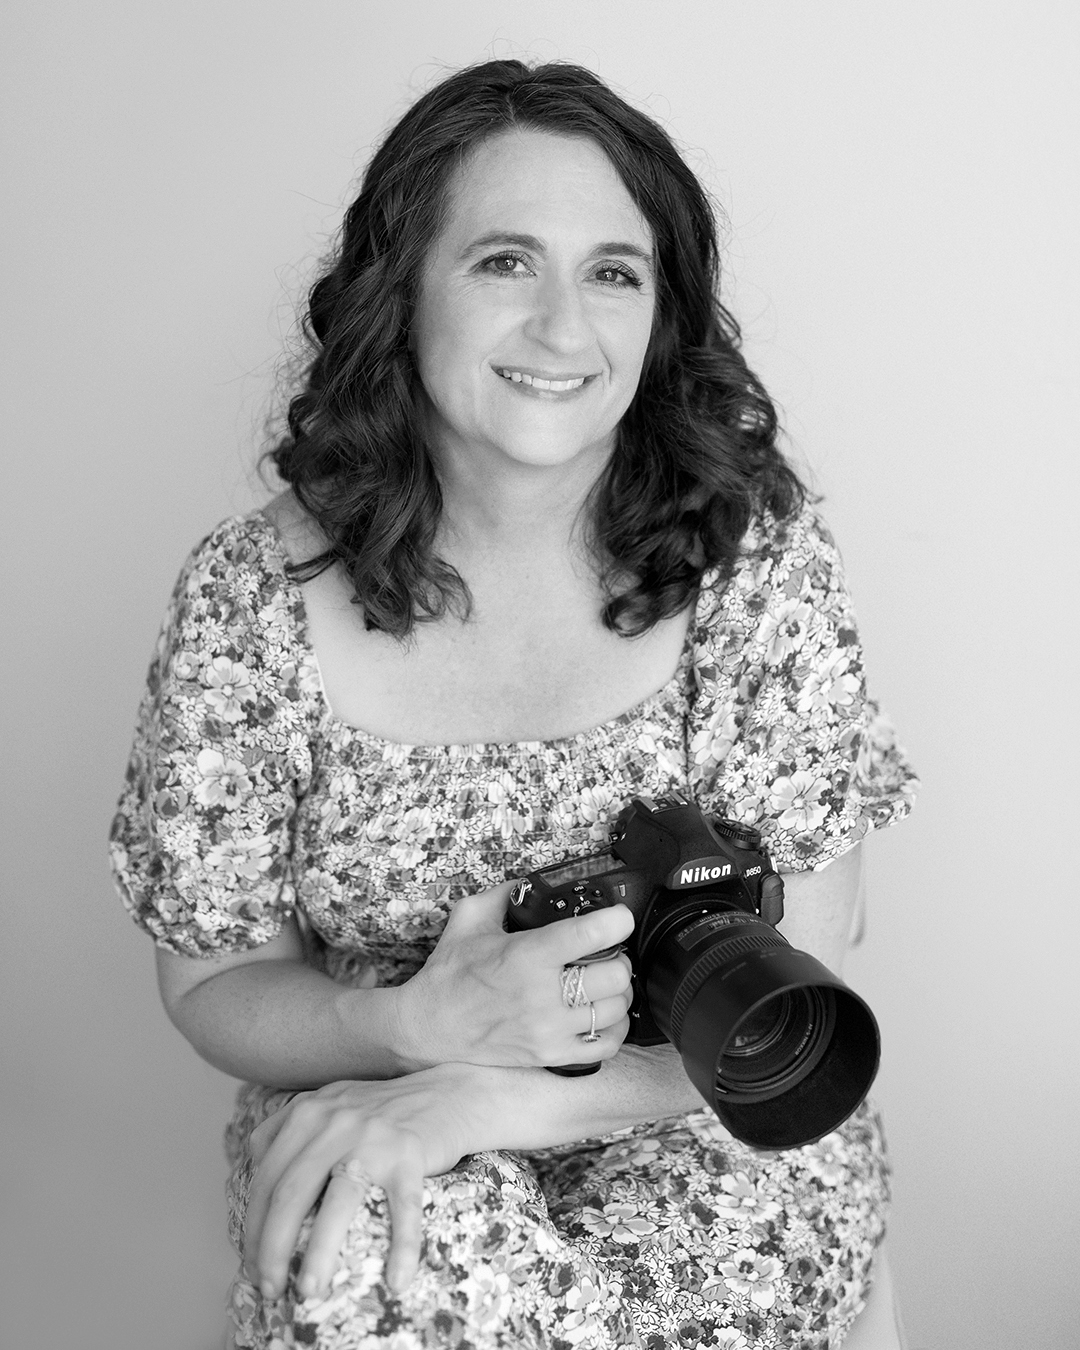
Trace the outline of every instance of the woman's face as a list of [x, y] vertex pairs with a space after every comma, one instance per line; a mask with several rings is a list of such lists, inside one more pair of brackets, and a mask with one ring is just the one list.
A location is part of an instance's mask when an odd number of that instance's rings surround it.
[[480, 145], [451, 184], [447, 221], [422, 279], [412, 335], [413, 351], [429, 405], [430, 425], [440, 455], [486, 456], [490, 463], [556, 466], [587, 457], [600, 469], [613, 448], [615, 429], [635, 393], [649, 341], [656, 302], [652, 234], [609, 160], [593, 141], [524, 129], [503, 134]]

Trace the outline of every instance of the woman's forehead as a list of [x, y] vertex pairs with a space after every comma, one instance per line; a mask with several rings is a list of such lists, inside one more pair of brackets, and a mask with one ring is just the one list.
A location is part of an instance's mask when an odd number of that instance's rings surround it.
[[652, 253], [652, 232], [607, 154], [591, 139], [526, 128], [514, 128], [484, 141], [472, 152], [451, 179], [440, 245], [456, 249], [467, 245], [471, 239], [506, 233], [569, 241], [574, 238], [631, 242], [639, 250]]

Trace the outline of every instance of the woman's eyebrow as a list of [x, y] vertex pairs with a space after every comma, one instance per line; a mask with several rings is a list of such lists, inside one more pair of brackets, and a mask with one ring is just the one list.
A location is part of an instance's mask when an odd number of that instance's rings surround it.
[[648, 250], [635, 243], [624, 241], [608, 241], [600, 244], [593, 250], [592, 257], [613, 255], [633, 258], [639, 261], [652, 270], [654, 264], [654, 254], [652, 250]]
[[[461, 252], [460, 261], [485, 248], [511, 245], [536, 253], [544, 254], [547, 248], [538, 237], [514, 232], [494, 231], [485, 234], [470, 242]], [[613, 255], [634, 258], [651, 269], [654, 264], [653, 252], [629, 241], [604, 241], [594, 247], [589, 256], [596, 257]]]
[[472, 241], [462, 250], [460, 257], [464, 259], [473, 253], [489, 247], [512, 245], [534, 252], [545, 253], [545, 247], [540, 239], [531, 235], [500, 231], [494, 231], [483, 235]]

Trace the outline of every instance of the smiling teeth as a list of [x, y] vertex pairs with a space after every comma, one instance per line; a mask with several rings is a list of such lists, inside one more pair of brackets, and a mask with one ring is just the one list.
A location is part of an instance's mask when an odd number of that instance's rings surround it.
[[581, 377], [565, 380], [550, 380], [539, 377], [535, 377], [516, 371], [502, 369], [497, 372], [504, 378], [516, 383], [524, 383], [539, 389], [557, 392], [564, 392], [581, 387], [584, 383], [586, 377]]

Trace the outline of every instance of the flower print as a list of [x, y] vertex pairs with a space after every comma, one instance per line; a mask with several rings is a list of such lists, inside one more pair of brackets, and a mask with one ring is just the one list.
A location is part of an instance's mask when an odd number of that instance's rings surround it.
[[755, 720], [766, 726], [771, 726], [787, 713], [789, 691], [779, 681], [769, 681], [760, 690], [755, 701], [754, 712]]
[[175, 897], [165, 894], [156, 898], [154, 904], [157, 912], [167, 925], [172, 925], [177, 921], [182, 909], [181, 903]]
[[256, 835], [248, 838], [237, 838], [225, 840], [211, 848], [206, 855], [206, 865], [213, 870], [220, 871], [238, 880], [255, 880], [272, 866], [273, 859], [270, 853], [274, 842], [265, 835]]
[[352, 770], [344, 767], [336, 770], [330, 775], [327, 785], [327, 794], [332, 797], [339, 798], [355, 799], [359, 791], [359, 784], [357, 776]]
[[587, 787], [579, 794], [577, 807], [579, 819], [589, 825], [589, 838], [606, 842], [613, 808], [622, 801], [611, 786], [607, 783]]
[[602, 1238], [610, 1237], [618, 1243], [632, 1243], [657, 1231], [656, 1224], [640, 1216], [633, 1205], [622, 1203], [608, 1203], [602, 1211], [587, 1207], [583, 1211], [581, 1221], [587, 1229]]
[[548, 817], [552, 830], [561, 835], [574, 831], [579, 825], [578, 814], [575, 802], [567, 798], [560, 796], [551, 806]]
[[797, 706], [799, 711], [804, 713], [817, 709], [846, 708], [852, 705], [860, 689], [860, 679], [850, 672], [851, 656], [838, 648], [811, 670], [800, 692]]
[[240, 722], [244, 717], [242, 703], [254, 702], [256, 695], [248, 669], [240, 662], [235, 662], [224, 656], [214, 658], [204, 677], [204, 699], [222, 721], [232, 724]]
[[773, 810], [781, 812], [779, 823], [785, 829], [801, 832], [816, 829], [828, 816], [828, 806], [820, 802], [820, 797], [829, 787], [828, 781], [807, 771], [797, 771], [790, 776], [779, 777], [773, 782], [771, 792]]
[[304, 660], [300, 665], [297, 676], [298, 685], [301, 693], [305, 696], [310, 697], [318, 696], [322, 691], [322, 683], [320, 671], [316, 663], [310, 660]]
[[532, 812], [530, 807], [522, 803], [518, 797], [520, 789], [509, 773], [504, 773], [497, 779], [488, 783], [486, 797], [492, 807], [491, 822], [497, 833], [505, 839], [524, 834], [532, 827]]
[[407, 897], [397, 895], [386, 902], [386, 913], [389, 918], [412, 926], [418, 925], [428, 927], [433, 919], [444, 920], [445, 910], [437, 902], [435, 897], [426, 891]]
[[508, 1273], [502, 1271], [496, 1272], [489, 1264], [478, 1262], [472, 1266], [467, 1277], [459, 1286], [470, 1308], [483, 1310], [495, 1322], [503, 1321], [511, 1310], [513, 1299]]
[[805, 1148], [804, 1153], [809, 1170], [828, 1187], [834, 1187], [845, 1181], [848, 1175], [849, 1153], [842, 1137], [837, 1131], [824, 1136], [816, 1143]]
[[779, 1205], [765, 1196], [754, 1184], [745, 1172], [740, 1171], [732, 1175], [723, 1175], [720, 1180], [721, 1187], [726, 1194], [716, 1197], [716, 1203], [727, 1218], [742, 1217], [758, 1223], [765, 1223], [776, 1219], [781, 1211]]
[[801, 650], [806, 639], [808, 628], [813, 612], [812, 607], [797, 597], [783, 602], [775, 611], [766, 613], [762, 619], [756, 636], [758, 642], [766, 645], [765, 659], [767, 664], [775, 666], [783, 662], [786, 657]]
[[601, 1329], [595, 1317], [602, 1309], [600, 1288], [587, 1276], [583, 1276], [579, 1285], [573, 1285], [566, 1291], [565, 1300], [569, 1313], [563, 1320], [561, 1327], [562, 1338], [575, 1345]]
[[713, 1334], [713, 1343], [721, 1350], [750, 1350], [750, 1344], [746, 1339], [741, 1329], [733, 1326], [716, 1328]]
[[622, 1284], [623, 1292], [627, 1297], [639, 1300], [646, 1300], [654, 1296], [656, 1289], [656, 1282], [654, 1278], [646, 1268], [639, 1264], [634, 1264], [623, 1273]]
[[706, 1270], [694, 1261], [682, 1261], [676, 1263], [671, 1270], [677, 1286], [692, 1293], [697, 1293], [701, 1291], [707, 1280]]
[[[684, 748], [681, 741], [674, 747], [665, 740], [663, 727], [653, 722], [646, 722], [637, 737], [635, 744], [637, 751], [655, 761], [659, 772], [677, 783], [685, 782], [686, 769]], [[607, 824], [605, 820], [604, 829], [606, 833]]]
[[197, 654], [186, 650], [181, 650], [172, 657], [171, 666], [171, 672], [178, 679], [186, 682], [196, 678], [200, 668], [200, 661]]
[[242, 762], [234, 759], [226, 759], [221, 752], [207, 748], [200, 751], [196, 759], [196, 766], [203, 778], [194, 791], [195, 800], [206, 807], [223, 806], [228, 810], [235, 809], [252, 789], [252, 783]]
[[732, 1291], [748, 1296], [755, 1306], [762, 1309], [769, 1309], [776, 1300], [777, 1294], [776, 1282], [782, 1274], [783, 1266], [777, 1258], [770, 1256], [762, 1256], [752, 1249], [742, 1248], [733, 1253], [730, 1260], [720, 1263], [719, 1269]]
[[168, 849], [179, 859], [192, 860], [198, 857], [202, 835], [199, 823], [191, 819], [181, 819], [161, 829], [161, 837], [164, 842], [167, 838]]
[[690, 751], [692, 762], [695, 766], [709, 765], [713, 766], [722, 765], [739, 737], [739, 725], [734, 715], [722, 708], [701, 730], [695, 733], [690, 742]]
[[763, 812], [763, 803], [761, 798], [757, 796], [747, 796], [738, 798], [726, 806], [724, 814], [733, 819], [742, 823], [759, 826]]
[[271, 596], [265, 605], [259, 610], [258, 615], [260, 622], [268, 627], [287, 629], [290, 619], [290, 611], [286, 597], [283, 591], [279, 590]]
[[424, 844], [428, 843], [433, 831], [433, 818], [430, 810], [425, 807], [410, 807], [391, 828], [390, 857], [403, 868], [413, 868], [427, 856]]
[[336, 903], [340, 903], [343, 896], [343, 887], [331, 873], [315, 868], [309, 868], [300, 883], [299, 894], [305, 910], [324, 910]]

